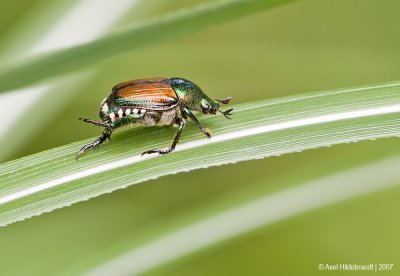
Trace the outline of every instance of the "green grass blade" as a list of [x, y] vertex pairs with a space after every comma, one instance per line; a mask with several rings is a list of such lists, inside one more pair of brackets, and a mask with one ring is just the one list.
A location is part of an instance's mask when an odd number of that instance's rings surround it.
[[214, 131], [214, 137], [206, 140], [195, 127], [189, 126], [184, 133], [181, 143], [173, 154], [160, 157], [154, 155], [141, 158], [140, 153], [148, 149], [168, 146], [174, 133], [173, 128], [146, 128], [122, 131], [113, 136], [113, 140], [103, 145], [100, 150], [90, 152], [77, 163], [74, 158], [78, 148], [94, 138], [57, 148], [0, 165], [0, 225], [4, 225], [65, 206], [138, 183], [165, 175], [189, 170], [294, 152], [314, 148], [348, 142], [386, 137], [399, 136], [400, 113], [400, 82], [311, 94], [272, 100], [265, 100], [234, 106], [234, 120], [227, 120], [221, 116], [204, 117], [199, 120]]
[[235, 19], [239, 17], [271, 8], [278, 5], [294, 1], [294, 0], [221, 0], [197, 6], [194, 8], [177, 12], [122, 32], [116, 33], [90, 43], [63, 50], [57, 51], [28, 60], [17, 64], [3, 66], [0, 70], [0, 91], [6, 91], [15, 89], [54, 76], [65, 73], [74, 71], [122, 53], [141, 47], [146, 46], [197, 31], [219, 23]]
[[[326, 175], [273, 193], [261, 194], [257, 197], [239, 204], [212, 213], [195, 221], [191, 221], [187, 224], [150, 240], [142, 244], [138, 244], [123, 254], [112, 259], [89, 270], [85, 275], [137, 275], [157, 269], [162, 270], [162, 266], [193, 253], [227, 240], [236, 238], [248, 232], [267, 227], [317, 209], [325, 207], [339, 202], [382, 190], [399, 186], [400, 178], [397, 172], [397, 168], [400, 161], [400, 156], [386, 158], [353, 168]], [[213, 210], [218, 210], [220, 206], [207, 206]], [[178, 222], [168, 222], [173, 224]]]

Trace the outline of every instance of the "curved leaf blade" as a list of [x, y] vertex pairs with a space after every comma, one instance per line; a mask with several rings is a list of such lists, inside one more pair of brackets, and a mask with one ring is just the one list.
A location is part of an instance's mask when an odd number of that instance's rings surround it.
[[120, 254], [88, 270], [84, 275], [137, 275], [152, 272], [158, 269], [162, 271], [164, 265], [178, 260], [192, 253], [200, 251], [228, 240], [233, 239], [260, 228], [266, 228], [281, 222], [343, 201], [399, 186], [400, 178], [396, 170], [400, 161], [400, 156], [386, 158], [323, 176], [310, 181], [302, 182], [295, 186], [271, 193], [261, 194], [255, 198], [219, 211], [217, 206], [213, 206], [217, 211], [174, 230], [160, 235], [142, 244], [137, 244], [124, 252], [119, 252]]
[[149, 45], [198, 31], [219, 23], [231, 20], [253, 13], [268, 9], [278, 5], [294, 1], [294, 0], [222, 0], [200, 5], [192, 9], [178, 11], [165, 17], [136, 26], [128, 30], [113, 34], [92, 42], [78, 46], [41, 55], [17, 64], [7, 65], [0, 69], [0, 92], [11, 90], [54, 76], [83, 68], [116, 55], [141, 47]]

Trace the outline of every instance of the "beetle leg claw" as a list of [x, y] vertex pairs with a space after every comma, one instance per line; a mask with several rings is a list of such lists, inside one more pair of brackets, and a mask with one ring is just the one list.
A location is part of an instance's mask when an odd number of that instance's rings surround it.
[[93, 147], [94, 147], [93, 144], [95, 143], [90, 143], [92, 144], [88, 144], [82, 147], [78, 153], [76, 157], [76, 160], [78, 160], [80, 156], [84, 154], [84, 152]]

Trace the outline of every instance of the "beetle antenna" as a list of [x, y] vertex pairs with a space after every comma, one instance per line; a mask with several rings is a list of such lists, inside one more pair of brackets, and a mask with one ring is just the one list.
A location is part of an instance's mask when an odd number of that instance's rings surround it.
[[108, 128], [109, 126], [109, 124], [102, 122], [91, 120], [92, 119], [79, 118], [79, 120], [81, 120], [85, 122], [93, 124], [98, 126], [102, 126]]
[[220, 100], [218, 99], [214, 99], [217, 101], [224, 104], [227, 104], [231, 101], [232, 97], [228, 97]]
[[234, 114], [230, 113], [233, 109], [232, 108], [225, 111], [222, 111], [218, 109], [218, 111], [224, 115], [227, 119], [231, 119], [232, 118], [228, 117]]

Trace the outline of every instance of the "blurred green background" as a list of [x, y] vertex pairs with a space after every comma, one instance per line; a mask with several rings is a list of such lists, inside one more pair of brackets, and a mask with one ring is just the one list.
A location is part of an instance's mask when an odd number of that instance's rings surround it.
[[[179, 76], [195, 81], [208, 94], [216, 98], [233, 96], [233, 103], [237, 103], [314, 91], [395, 80], [399, 79], [398, 65], [400, 61], [399, 1], [345, 0], [330, 1], [304, 0], [281, 6], [176, 39], [123, 54], [76, 73], [84, 81], [76, 83], [73, 76], [61, 76], [57, 80], [65, 83], [47, 95], [41, 106], [35, 106], [32, 115], [52, 105], [54, 94], [62, 98], [53, 110], [33, 125], [27, 126], [21, 121], [9, 131], [7, 141], [1, 140], [3, 149], [15, 142], [10, 137], [23, 136], [24, 143], [13, 144], [14, 151], [3, 157], [3, 162], [97, 135], [100, 130], [77, 121], [79, 117], [97, 118], [99, 105], [114, 84], [131, 79], [160, 76]], [[27, 220], [0, 229], [0, 271], [2, 275], [76, 275], [129, 250], [136, 244], [144, 243], [154, 233], [176, 228], [194, 214], [200, 214], [209, 207], [241, 202], [390, 156], [400, 154], [400, 142], [397, 138], [342, 145], [283, 156], [217, 167], [163, 177]], [[319, 263], [393, 263], [396, 269], [384, 275], [399, 275], [400, 223], [398, 219], [400, 188], [393, 188], [319, 209], [245, 234], [186, 256], [147, 273], [153, 275], [314, 275], [325, 274], [317, 269]], [[81, 1], [20, 0], [2, 3], [0, 22], [0, 55], [5, 61], [20, 58], [19, 51], [28, 51], [30, 43], [37, 42], [59, 17], [77, 5]], [[173, 0], [142, 1], [138, 0], [113, 26], [110, 31], [126, 28], [141, 21], [154, 18], [166, 13], [205, 2], [193, 0], [184, 2]], [[136, 146], [134, 140], [136, 130], [132, 128], [132, 147]], [[203, 181], [211, 175], [214, 181]], [[344, 272], [328, 272], [333, 275]]]

